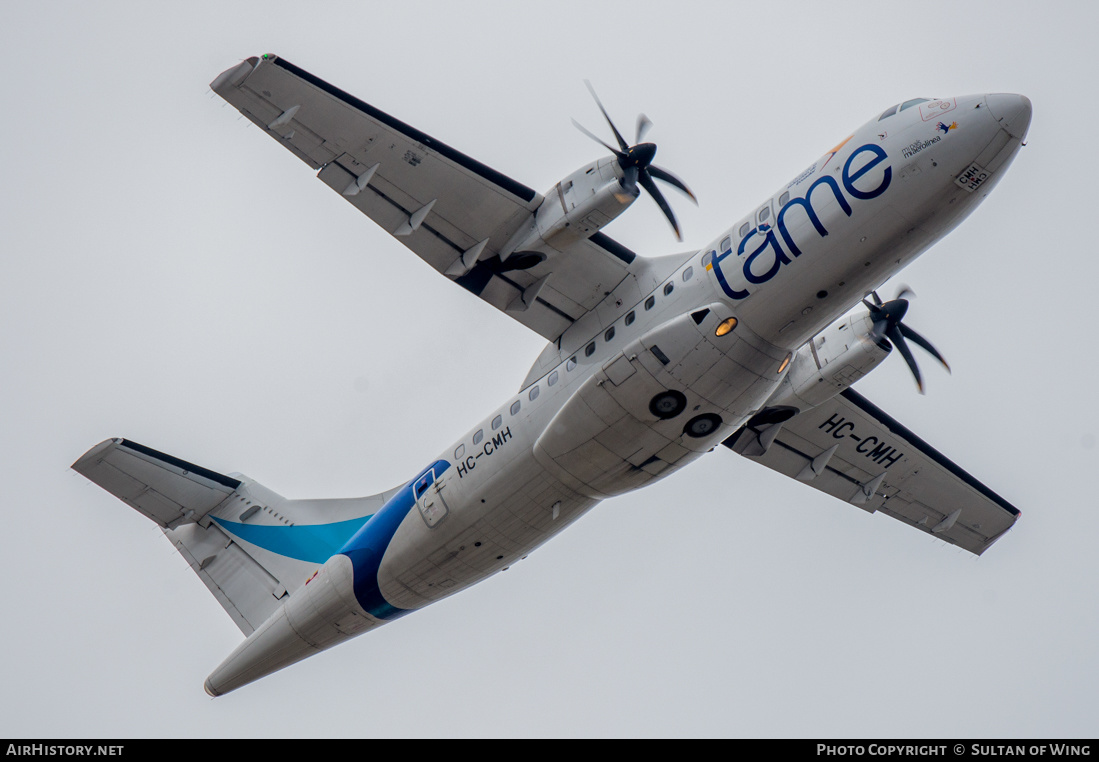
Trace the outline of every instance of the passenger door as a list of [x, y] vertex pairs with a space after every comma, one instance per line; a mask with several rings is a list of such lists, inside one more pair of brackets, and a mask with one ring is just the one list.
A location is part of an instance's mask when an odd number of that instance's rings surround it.
[[436, 526], [448, 514], [448, 507], [441, 493], [445, 485], [442, 477], [436, 480], [434, 469], [431, 469], [418, 479], [414, 486], [414, 494], [417, 506], [423, 519], [429, 528]]

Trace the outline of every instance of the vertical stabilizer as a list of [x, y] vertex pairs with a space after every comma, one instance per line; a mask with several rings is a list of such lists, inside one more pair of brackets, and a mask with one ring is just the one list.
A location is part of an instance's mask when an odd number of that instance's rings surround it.
[[368, 497], [331, 500], [290, 500], [240, 474], [224, 475], [128, 440], [118, 438], [99, 443], [74, 463], [71, 467], [156, 523], [245, 635], [250, 635], [276, 611], [289, 594], [302, 587], [384, 503], [395, 490]]

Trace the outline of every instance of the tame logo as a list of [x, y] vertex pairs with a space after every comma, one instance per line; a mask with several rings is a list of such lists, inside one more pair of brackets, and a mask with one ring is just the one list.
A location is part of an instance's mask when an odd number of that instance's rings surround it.
[[[778, 212], [773, 228], [763, 224], [749, 231], [740, 242], [737, 252], [738, 258], [745, 254], [750, 241], [754, 242], [758, 234], [761, 241], [745, 258], [741, 266], [744, 278], [750, 284], [761, 285], [776, 276], [782, 267], [801, 255], [802, 251], [788, 229], [786, 217], [796, 209], [804, 213], [820, 238], [829, 234], [813, 205], [813, 191], [830, 192], [846, 216], [851, 217], [853, 209], [836, 180], [828, 175], [821, 175], [806, 191], [804, 197], [791, 199]], [[885, 193], [891, 182], [891, 166], [885, 166], [880, 182], [875, 188], [861, 188], [856, 185], [860, 179], [888, 158], [884, 150], [874, 144], [866, 144], [854, 150], [844, 165], [841, 174], [842, 186], [849, 196], [857, 200], [871, 200]], [[729, 285], [720, 263], [732, 254], [731, 247], [723, 252], [710, 251], [711, 265], [719, 284], [726, 295], [735, 300], [746, 299], [751, 291], [734, 289]], [[867, 153], [869, 158], [860, 160]]]

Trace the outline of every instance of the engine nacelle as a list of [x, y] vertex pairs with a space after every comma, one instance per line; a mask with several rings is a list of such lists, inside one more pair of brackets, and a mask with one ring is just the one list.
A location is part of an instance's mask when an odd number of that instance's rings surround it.
[[614, 219], [633, 203], [639, 194], [635, 187], [633, 193], [621, 187], [622, 171], [615, 157], [607, 157], [581, 168], [558, 183], [545, 194], [545, 199], [527, 224], [516, 232], [500, 252], [503, 258], [517, 252], [561, 249], [578, 239], [589, 237]]
[[815, 336], [798, 350], [782, 383], [768, 402], [766, 406], [787, 405], [803, 410], [819, 405], [847, 388], [868, 373], [888, 356], [893, 346], [885, 339], [876, 341], [871, 337], [872, 323], [868, 312], [863, 310], [846, 315]]

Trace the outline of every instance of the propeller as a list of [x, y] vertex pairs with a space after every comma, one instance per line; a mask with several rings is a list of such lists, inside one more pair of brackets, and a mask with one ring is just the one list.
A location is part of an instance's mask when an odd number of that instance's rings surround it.
[[677, 220], [669, 205], [653, 180], [660, 180], [669, 184], [686, 194], [697, 206], [697, 199], [684, 182], [670, 172], [651, 164], [658, 147], [653, 143], [643, 142], [644, 135], [653, 124], [646, 115], [640, 114], [637, 120], [635, 144], [629, 145], [614, 124], [589, 81], [584, 81], [616, 138], [618, 148], [612, 147], [574, 120], [573, 125], [586, 135], [606, 148], [616, 156], [623, 173], [620, 184], [625, 192], [635, 197], [639, 194], [638, 185], [645, 189], [658, 205], [671, 225], [679, 241], [683, 240]]
[[873, 325], [870, 337], [877, 342], [886, 337], [897, 347], [914, 376], [920, 393], [925, 393], [921, 374], [906, 341], [910, 340], [925, 350], [938, 360], [950, 372], [949, 365], [937, 350], [922, 336], [902, 322], [909, 306], [909, 300], [904, 297], [916, 295], [908, 288], [903, 286], [893, 300], [883, 303], [876, 292], [871, 292], [873, 304], [864, 299], [862, 303], [869, 310]]

